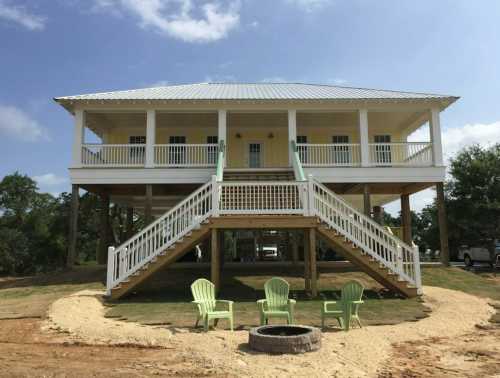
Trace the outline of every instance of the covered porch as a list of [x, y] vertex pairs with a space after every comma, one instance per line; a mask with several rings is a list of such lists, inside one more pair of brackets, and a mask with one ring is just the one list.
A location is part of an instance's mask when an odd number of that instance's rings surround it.
[[[291, 167], [292, 141], [296, 142], [302, 163], [305, 168], [422, 167], [442, 167], [439, 115], [439, 108], [427, 110], [402, 110], [396, 111], [384, 109], [371, 110], [363, 109], [339, 110], [228, 110], [194, 111], [156, 110], [120, 112], [116, 111], [86, 111], [76, 110], [75, 137], [73, 148], [73, 168], [182, 168], [215, 169], [220, 140], [225, 142], [226, 154], [225, 166], [230, 169], [278, 169]], [[429, 136], [420, 141], [408, 140], [411, 134], [427, 122], [430, 127]], [[91, 138], [86, 130], [91, 130], [93, 134]]]

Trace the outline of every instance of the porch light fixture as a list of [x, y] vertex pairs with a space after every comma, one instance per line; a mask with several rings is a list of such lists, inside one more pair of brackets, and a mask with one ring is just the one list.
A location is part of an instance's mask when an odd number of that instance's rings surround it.
[[274, 137], [274, 135], [272, 132], [268, 134], [268, 138], [271, 139], [275, 138]]
[[241, 139], [241, 134], [240, 133], [236, 133], [236, 137], [237, 139]]

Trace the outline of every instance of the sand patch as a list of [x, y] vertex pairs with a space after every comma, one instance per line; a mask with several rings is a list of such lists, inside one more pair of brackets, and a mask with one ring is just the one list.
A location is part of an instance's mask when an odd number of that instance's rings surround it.
[[48, 318], [44, 325], [43, 329], [66, 332], [72, 340], [97, 345], [122, 345], [131, 344], [145, 346], [170, 346], [172, 333], [164, 328], [159, 328], [105, 318], [105, 308], [102, 302], [103, 291], [83, 290], [55, 301], [50, 307], [48, 313]]
[[436, 287], [424, 287], [426, 304], [433, 310], [430, 317], [417, 322], [395, 325], [366, 327], [345, 332], [332, 330], [323, 333], [323, 344], [321, 350], [303, 355], [269, 355], [253, 352], [247, 348], [248, 334], [245, 330], [232, 332], [221, 330], [206, 333], [184, 329], [180, 332], [174, 328], [144, 326], [104, 318], [104, 308], [99, 298], [102, 293], [83, 291], [56, 301], [49, 310], [49, 325], [54, 328], [65, 331], [78, 340], [90, 343], [119, 344], [129, 343], [170, 347], [169, 353], [176, 353], [188, 359], [193, 366], [214, 374], [224, 374], [232, 376], [253, 376], [266, 377], [283, 376], [352, 377], [375, 376], [391, 353], [391, 344], [419, 340], [435, 337], [455, 337], [473, 331], [476, 324], [485, 324], [494, 312], [487, 299], [480, 298], [460, 292]]

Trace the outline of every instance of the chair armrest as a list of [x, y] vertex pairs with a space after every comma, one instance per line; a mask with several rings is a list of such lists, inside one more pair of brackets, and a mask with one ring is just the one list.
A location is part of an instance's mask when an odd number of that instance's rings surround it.
[[201, 301], [197, 301], [193, 300], [195, 301], [191, 301], [191, 303], [195, 304], [199, 304], [197, 305], [204, 303]]
[[235, 302], [228, 300], [216, 300], [217, 303], [226, 303], [228, 305], [229, 311], [232, 311], [233, 303]]
[[328, 307], [328, 305], [336, 305], [337, 301], [324, 301], [323, 304], [323, 310], [326, 311], [327, 311]]
[[257, 300], [257, 304], [260, 310], [260, 311], [264, 311], [265, 307], [267, 303], [267, 300], [265, 299], [259, 299], [261, 300]]
[[296, 300], [292, 299], [288, 299], [288, 304], [293, 306], [294, 305], [296, 304]]
[[361, 301], [353, 301], [350, 303], [355, 304], [364, 304], [364, 301], [360, 300]]

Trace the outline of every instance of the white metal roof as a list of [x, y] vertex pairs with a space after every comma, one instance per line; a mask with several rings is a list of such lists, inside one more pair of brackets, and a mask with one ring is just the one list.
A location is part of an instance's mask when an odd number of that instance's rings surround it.
[[197, 83], [199, 84], [176, 85], [120, 91], [107, 92], [60, 97], [54, 99], [59, 102], [63, 102], [121, 100], [174, 100], [178, 101], [187, 100], [272, 100], [306, 101], [315, 100], [422, 100], [446, 100], [450, 103], [455, 101], [458, 97], [444, 95], [384, 90], [313, 84], [289, 83]]

